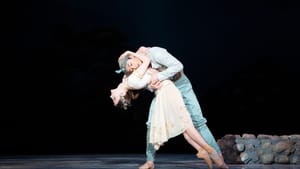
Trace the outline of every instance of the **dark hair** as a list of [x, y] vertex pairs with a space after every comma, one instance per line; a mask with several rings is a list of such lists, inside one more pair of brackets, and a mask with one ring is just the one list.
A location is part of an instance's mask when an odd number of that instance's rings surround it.
[[140, 90], [128, 90], [125, 96], [121, 96], [120, 99], [119, 104], [118, 102], [117, 107], [121, 108], [125, 110], [129, 109], [127, 108], [130, 107], [132, 104], [131, 105], [132, 101], [133, 100], [134, 100], [138, 98], [140, 92], [138, 91]]

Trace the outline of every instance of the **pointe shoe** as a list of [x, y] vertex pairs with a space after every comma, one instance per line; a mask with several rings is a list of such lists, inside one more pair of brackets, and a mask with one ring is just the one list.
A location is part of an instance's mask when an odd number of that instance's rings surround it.
[[145, 162], [141, 167], [140, 165], [139, 169], [154, 169], [154, 163], [152, 161], [149, 161]]
[[196, 155], [198, 158], [203, 159], [206, 163], [209, 169], [213, 169], [213, 164], [208, 153], [207, 152], [207, 151], [201, 148], [202, 149], [199, 149], [197, 154]]

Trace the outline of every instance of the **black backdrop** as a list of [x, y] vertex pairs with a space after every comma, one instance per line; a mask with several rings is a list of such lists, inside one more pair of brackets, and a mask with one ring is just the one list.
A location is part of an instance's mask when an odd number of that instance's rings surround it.
[[[227, 134], [241, 134], [245, 133], [282, 135], [299, 133], [298, 121], [299, 53], [299, 2], [282, 1], [276, 0], [270, 1], [264, 0], [247, 2], [214, 0], [209, 2], [193, 1], [162, 1], [156, 0], [148, 1], [134, 0], [129, 2], [120, 0], [104, 1], [71, 1], [63, 0], [41, 1], [34, 0], [30, 1], [11, 2], [7, 4], [3, 17], [3, 29], [4, 51], [2, 56], [5, 60], [2, 79], [3, 103], [1, 114], [1, 135], [0, 154], [9, 154], [122, 153], [144, 153], [147, 113], [152, 94], [145, 91], [129, 110], [125, 111], [114, 108], [109, 97], [111, 88], [115, 88], [122, 77], [113, 72], [118, 68], [117, 57], [125, 50], [135, 50], [140, 46], [160, 46], [166, 48], [184, 64], [186, 73], [193, 85], [209, 127], [217, 139]], [[179, 136], [166, 144], [160, 152], [193, 152], [192, 148]]]

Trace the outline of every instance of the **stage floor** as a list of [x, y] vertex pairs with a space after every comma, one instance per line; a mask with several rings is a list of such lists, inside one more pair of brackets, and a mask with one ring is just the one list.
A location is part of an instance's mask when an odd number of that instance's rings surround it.
[[[96, 154], [91, 155], [53, 155], [31, 156], [11, 156], [1, 157], [0, 162], [0, 169], [138, 169], [138, 166], [144, 163], [146, 157], [142, 154]], [[156, 159], [156, 164], [155, 169], [207, 169], [207, 167], [203, 160], [197, 159], [195, 155], [189, 154], [157, 154]], [[269, 165], [257, 165], [259, 164], [243, 165], [229, 164], [230, 169], [300, 169], [300, 165], [281, 165], [277, 164]], [[217, 169], [217, 168], [214, 164], [214, 168]]]

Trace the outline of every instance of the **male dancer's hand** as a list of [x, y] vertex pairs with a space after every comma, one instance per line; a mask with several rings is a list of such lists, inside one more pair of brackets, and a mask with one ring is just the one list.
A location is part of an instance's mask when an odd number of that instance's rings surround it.
[[155, 90], [161, 87], [161, 82], [158, 78], [157, 73], [158, 75], [158, 71], [154, 69], [152, 69], [151, 72], [151, 82], [150, 87]]

